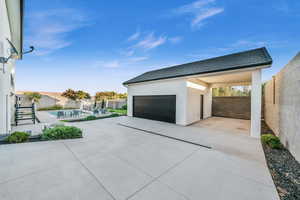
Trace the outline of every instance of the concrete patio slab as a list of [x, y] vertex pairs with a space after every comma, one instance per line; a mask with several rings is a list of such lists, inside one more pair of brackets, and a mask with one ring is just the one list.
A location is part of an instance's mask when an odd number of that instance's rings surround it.
[[[28, 143], [11, 145], [0, 145], [0, 199], [8, 200], [73, 199], [79, 200], [92, 199], [115, 199], [119, 200], [132, 199], [146, 200], [151, 199], [163, 200], [186, 199], [192, 200], [205, 199], [228, 199], [233, 200], [254, 199], [275, 200], [279, 199], [264, 160], [263, 152], [260, 148], [259, 140], [251, 138], [245, 134], [233, 133], [222, 130], [216, 130], [197, 124], [187, 127], [183, 127], [171, 124], [140, 119], [136, 121], [131, 118], [122, 117], [69, 124], [81, 128], [85, 134], [83, 139]], [[209, 149], [164, 137], [145, 133], [140, 131], [118, 125], [126, 120], [140, 127], [175, 135], [195, 141], [205, 141], [214, 148]]]
[[116, 199], [126, 199], [132, 194], [150, 182], [152, 178], [147, 175], [148, 174], [143, 173], [130, 165], [115, 157], [110, 155], [99, 154], [93, 157], [83, 160], [84, 165], [91, 170], [94, 175], [99, 179], [112, 194]]
[[60, 163], [66, 163], [74, 161], [74, 157], [72, 155], [65, 147], [62, 143], [58, 142], [40, 142], [38, 143], [30, 143], [18, 144], [4, 145], [0, 145], [0, 183], [6, 182], [26, 175], [48, 169], [57, 166], [62, 164]]
[[168, 173], [159, 178], [158, 180], [168, 185], [175, 190], [185, 195], [191, 199], [234, 199], [278, 199], [276, 190], [274, 186], [261, 183], [247, 177], [242, 174], [237, 174], [232, 172], [233, 170], [228, 165], [228, 161], [222, 153], [212, 150], [203, 150], [195, 152], [192, 156]]
[[61, 166], [50, 168], [46, 170], [39, 172], [34, 173], [0, 185], [0, 199], [15, 200], [42, 200], [65, 199], [74, 199], [82, 200], [86, 199], [93, 200], [97, 200], [101, 199], [106, 200], [111, 200], [113, 199], [97, 182], [79, 163], [75, 162], [68, 162], [67, 164], [65, 163]]
[[[212, 147], [213, 149], [228, 153], [237, 156], [242, 157], [245, 159], [256, 160], [264, 164], [265, 164], [265, 160], [261, 145], [259, 139], [253, 138], [250, 137], [247, 127], [249, 127], [249, 120], [243, 120], [230, 119], [226, 118], [214, 117], [207, 119], [186, 127], [168, 123], [144, 119], [139, 118], [127, 117], [119, 117], [119, 123], [125, 125], [149, 131], [152, 131], [164, 135], [174, 137], [191, 142], [193, 142], [207, 146]], [[226, 124], [225, 128], [222, 129], [223, 124]], [[238, 122], [235, 125], [235, 120]]]
[[156, 181], [152, 183], [144, 189], [139, 192], [138, 192], [131, 198], [128, 199], [132, 200], [169, 200], [187, 200], [187, 199], [184, 195], [180, 194], [179, 194], [165, 185], [157, 181]]
[[161, 141], [153, 142], [148, 142], [135, 146], [130, 147], [124, 150], [119, 151], [114, 153], [115, 155], [137, 167], [153, 177], [158, 177], [170, 168], [180, 162], [194, 151], [200, 148], [196, 146], [170, 140], [169, 139], [161, 138]]

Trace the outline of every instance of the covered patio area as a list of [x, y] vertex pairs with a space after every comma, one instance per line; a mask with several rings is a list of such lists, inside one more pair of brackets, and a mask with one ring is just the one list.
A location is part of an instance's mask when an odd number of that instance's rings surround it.
[[[261, 69], [257, 69], [253, 70], [240, 70], [208, 74], [194, 76], [187, 79], [188, 84], [187, 85], [188, 94], [187, 98], [188, 104], [188, 109], [187, 114], [189, 118], [189, 125], [207, 118], [211, 125], [216, 127], [221, 126], [225, 129], [230, 126], [234, 127], [238, 119], [233, 123], [229, 123], [234, 120], [227, 119], [228, 123], [222, 123], [227, 120], [222, 119], [224, 120], [218, 122], [217, 118], [209, 119], [209, 117], [214, 117], [212, 110], [215, 108], [212, 102], [213, 95], [212, 94], [212, 90], [216, 88], [232, 86], [251, 86], [251, 105], [243, 105], [243, 102], [239, 103], [231, 103], [231, 106], [225, 102], [219, 106], [224, 108], [224, 112], [236, 112], [237, 110], [241, 113], [246, 112], [250, 113], [250, 119], [249, 123], [246, 127], [242, 128], [244, 133], [256, 138], [260, 137], [261, 115], [261, 105], [262, 107], [261, 98], [262, 98], [261, 93], [262, 92], [261, 87], [262, 84], [261, 79]], [[209, 122], [206, 121], [200, 124], [204, 125]], [[200, 114], [200, 120], [198, 117]]]

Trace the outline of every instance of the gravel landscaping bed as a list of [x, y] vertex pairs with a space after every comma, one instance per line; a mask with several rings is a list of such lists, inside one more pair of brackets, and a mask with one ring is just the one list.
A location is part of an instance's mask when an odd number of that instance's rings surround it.
[[[268, 166], [281, 200], [300, 200], [300, 163], [296, 161], [292, 155], [286, 148], [278, 149], [273, 149], [263, 143], [263, 147]], [[270, 133], [274, 134], [264, 122], [262, 122], [262, 134]]]

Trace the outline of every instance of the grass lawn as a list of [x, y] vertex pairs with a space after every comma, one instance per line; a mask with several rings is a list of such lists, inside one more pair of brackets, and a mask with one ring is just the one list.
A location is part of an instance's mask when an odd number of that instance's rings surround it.
[[108, 109], [109, 112], [113, 113], [117, 113], [121, 115], [127, 115], [127, 109]]

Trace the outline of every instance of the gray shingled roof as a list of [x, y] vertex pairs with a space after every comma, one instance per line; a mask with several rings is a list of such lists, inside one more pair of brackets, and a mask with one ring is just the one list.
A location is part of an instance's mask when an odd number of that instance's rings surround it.
[[268, 65], [272, 64], [272, 59], [265, 47], [260, 48], [242, 52], [227, 55], [208, 59], [180, 65], [164, 68], [157, 70], [147, 72], [127, 81], [122, 84], [126, 85], [129, 84], [156, 80], [187, 76], [201, 74], [217, 72], [238, 69], [255, 67], [264, 65]]

